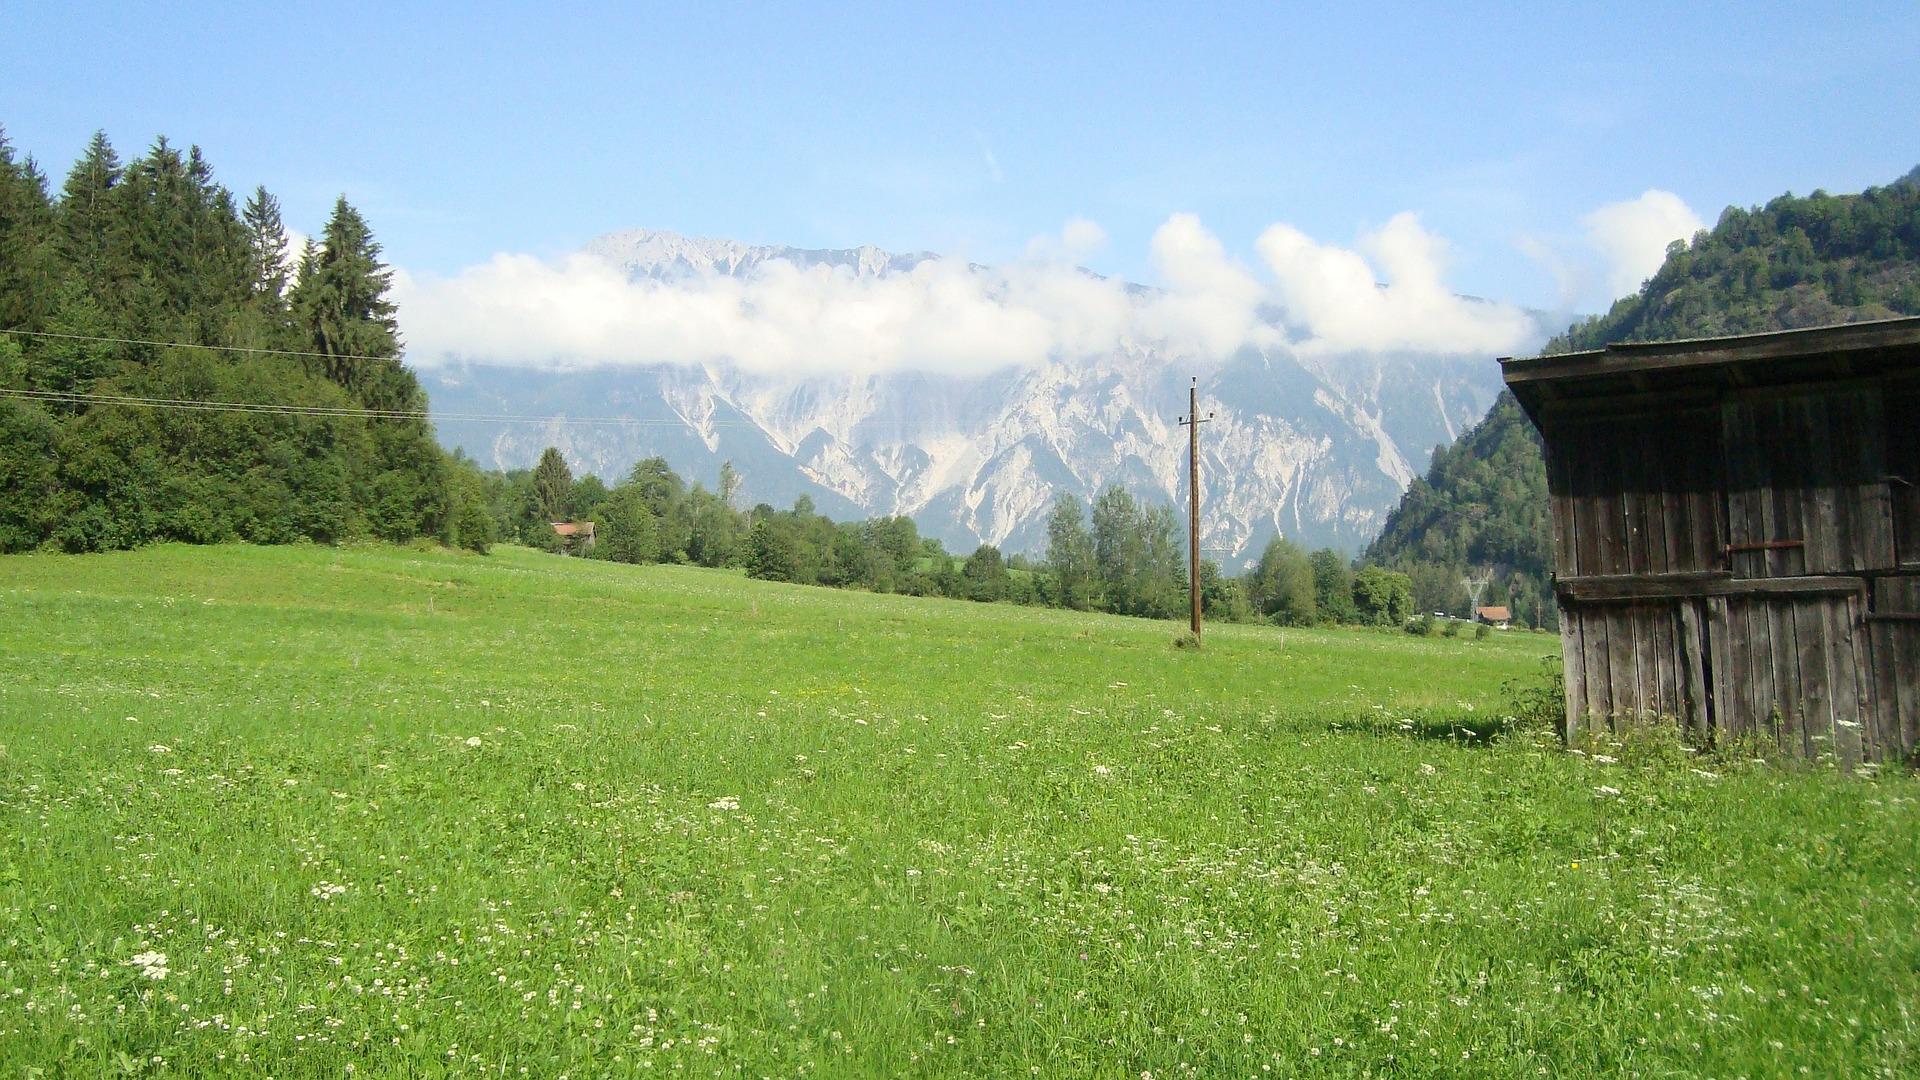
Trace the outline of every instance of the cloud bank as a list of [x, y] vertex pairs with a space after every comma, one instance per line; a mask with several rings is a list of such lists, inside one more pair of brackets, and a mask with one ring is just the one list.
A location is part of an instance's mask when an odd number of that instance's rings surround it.
[[457, 361], [557, 368], [664, 363], [731, 363], [756, 371], [802, 374], [909, 369], [968, 374], [1153, 346], [1170, 359], [1220, 361], [1245, 348], [1286, 348], [1317, 354], [1395, 351], [1462, 353], [1511, 352], [1531, 342], [1533, 322], [1515, 306], [1459, 298], [1444, 285], [1446, 244], [1404, 213], [1349, 248], [1319, 243], [1289, 225], [1273, 225], [1258, 238], [1259, 268], [1240, 263], [1194, 215], [1175, 214], [1153, 234], [1150, 249], [1158, 287], [1143, 289], [1089, 273], [1073, 263], [1106, 243], [1104, 229], [1080, 218], [1030, 245], [1024, 260], [994, 268], [934, 257], [906, 271], [865, 275], [845, 267], [770, 260], [743, 274], [633, 280], [608, 261], [582, 254], [554, 261], [506, 253], [447, 278], [416, 277], [396, 270], [394, 288], [412, 361], [427, 365]]

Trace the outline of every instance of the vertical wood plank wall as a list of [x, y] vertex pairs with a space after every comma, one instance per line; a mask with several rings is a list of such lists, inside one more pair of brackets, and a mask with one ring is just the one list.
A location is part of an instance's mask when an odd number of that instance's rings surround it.
[[1721, 432], [1718, 414], [1700, 409], [1668, 416], [1580, 422], [1555, 431], [1548, 486], [1554, 495], [1556, 563], [1567, 576], [1685, 573], [1721, 569], [1727, 527], [1720, 475]]
[[1897, 560], [1904, 567], [1920, 569], [1920, 377], [1889, 385], [1883, 417], [1886, 425], [1888, 492], [1893, 519]]
[[[1903, 386], [1730, 393], [1717, 404], [1648, 416], [1588, 418], [1557, 424], [1547, 442], [1555, 557], [1564, 584], [1560, 596], [1568, 707], [1567, 734], [1637, 716], [1673, 717], [1692, 741], [1721, 743], [1750, 737], [1777, 742], [1786, 752], [1843, 763], [1905, 758], [1920, 749], [1920, 575], [1920, 558], [1920, 382]], [[1565, 579], [1647, 583], [1598, 600], [1564, 586]]]
[[1909, 759], [1920, 751], [1920, 577], [1888, 577], [1875, 582], [1876, 613], [1882, 617], [1869, 622], [1875, 704], [1870, 717], [1870, 735], [1876, 744], [1886, 746], [1890, 755]]
[[[1723, 413], [1731, 569], [1740, 577], [1772, 577], [1888, 570], [1895, 564], [1893, 527], [1887, 491], [1887, 430], [1878, 387], [1821, 393], [1777, 394], [1726, 402]], [[1744, 545], [1791, 543], [1799, 546], [1740, 551]]]

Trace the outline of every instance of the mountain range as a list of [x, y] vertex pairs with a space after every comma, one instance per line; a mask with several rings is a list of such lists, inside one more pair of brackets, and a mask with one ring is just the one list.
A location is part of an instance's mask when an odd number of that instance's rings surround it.
[[[532, 356], [521, 366], [446, 363], [421, 369], [441, 439], [489, 467], [528, 468], [549, 444], [559, 448], [575, 471], [615, 481], [643, 457], [661, 455], [681, 474], [711, 482], [728, 460], [742, 477], [742, 500], [784, 506], [803, 496], [836, 519], [903, 514], [956, 551], [991, 542], [1009, 553], [1043, 550], [1046, 513], [1060, 491], [1087, 497], [1116, 482], [1145, 500], [1184, 500], [1186, 433], [1176, 419], [1186, 411], [1189, 378], [1197, 378], [1202, 412], [1213, 416], [1202, 432], [1203, 551], [1226, 567], [1244, 566], [1276, 533], [1310, 545], [1359, 550], [1373, 537], [1435, 446], [1449, 443], [1488, 410], [1500, 388], [1497, 367], [1484, 355], [1303, 355], [1285, 347], [1243, 349], [1200, 371], [1148, 341], [1128, 341], [1101, 355], [965, 375], [901, 370], [860, 374], [772, 374], [726, 363], [640, 363], [557, 370]], [[908, 273], [932, 254], [893, 254], [873, 247], [833, 250], [762, 246], [640, 229], [601, 236], [584, 250], [636, 281], [750, 275], [773, 261], [870, 277]]]

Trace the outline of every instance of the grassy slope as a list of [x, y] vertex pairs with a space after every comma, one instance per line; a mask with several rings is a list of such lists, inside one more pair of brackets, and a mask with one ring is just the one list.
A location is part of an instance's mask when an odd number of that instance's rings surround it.
[[[1441, 718], [1487, 726], [1503, 679], [1528, 673], [1553, 639], [1515, 634], [1488, 642], [1219, 627], [1199, 655], [1170, 648], [1173, 627], [1124, 619], [759, 584], [711, 571], [582, 563], [507, 548], [486, 559], [385, 549], [163, 547], [118, 555], [0, 560], [0, 1073], [124, 1068], [187, 1076], [239, 1063], [280, 1076], [492, 1074], [898, 1075], [1203, 1076], [1322, 1071], [1774, 1074], [1920, 1069], [1911, 1003], [1920, 999], [1920, 786], [1906, 776], [1870, 780], [1694, 760], [1657, 745], [1627, 747], [1614, 765], [1511, 737], [1489, 746], [1415, 737]], [[127, 961], [147, 950], [167, 954], [163, 981]]]

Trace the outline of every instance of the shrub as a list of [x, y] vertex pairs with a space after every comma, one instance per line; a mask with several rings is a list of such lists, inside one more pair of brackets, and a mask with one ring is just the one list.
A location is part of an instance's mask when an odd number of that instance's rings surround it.
[[1541, 657], [1539, 674], [1530, 679], [1509, 679], [1502, 687], [1503, 703], [1513, 720], [1516, 729], [1538, 729], [1564, 730], [1567, 702], [1562, 657], [1556, 653]]

